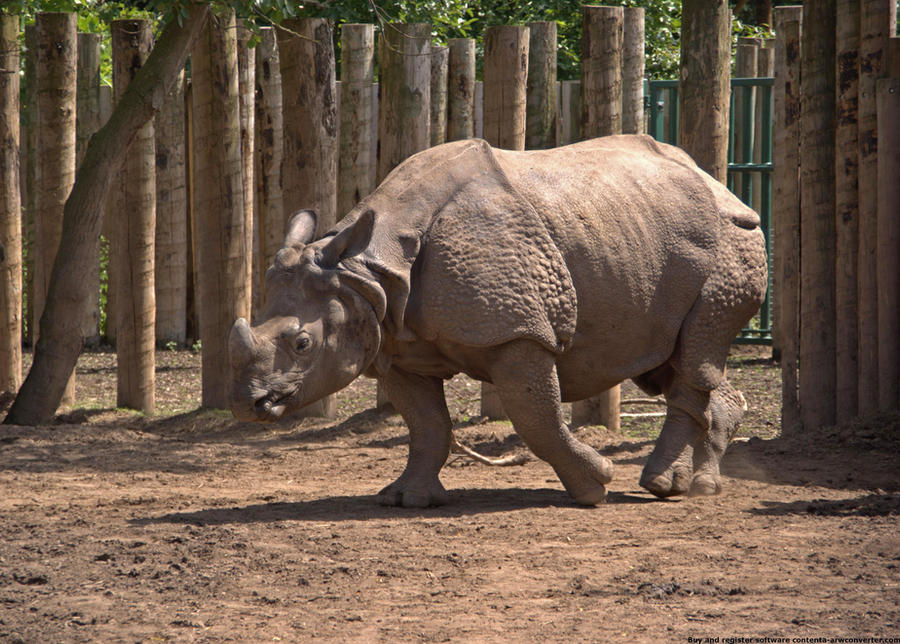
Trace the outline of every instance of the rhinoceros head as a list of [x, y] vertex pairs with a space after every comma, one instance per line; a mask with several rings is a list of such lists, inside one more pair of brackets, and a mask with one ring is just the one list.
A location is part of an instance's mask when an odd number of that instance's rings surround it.
[[311, 244], [316, 227], [315, 213], [303, 210], [292, 217], [284, 244], [265, 277], [265, 305], [258, 324], [252, 327], [242, 317], [233, 324], [229, 340], [231, 371], [231, 408], [237, 418], [243, 420], [270, 421], [315, 401], [346, 386], [372, 362], [382, 341], [379, 321], [371, 303], [356, 289], [348, 286], [337, 265], [341, 260], [359, 254], [371, 237], [375, 214], [370, 210], [360, 214], [353, 225]]

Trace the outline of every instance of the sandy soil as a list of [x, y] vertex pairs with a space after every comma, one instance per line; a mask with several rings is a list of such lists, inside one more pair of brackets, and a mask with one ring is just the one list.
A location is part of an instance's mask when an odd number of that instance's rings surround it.
[[[900, 637], [900, 465], [897, 415], [794, 437], [776, 438], [780, 400], [778, 370], [761, 349], [742, 349], [731, 358], [730, 376], [752, 405], [739, 439], [725, 457], [726, 490], [720, 497], [658, 501], [636, 484], [661, 420], [626, 421], [621, 434], [593, 426], [579, 430], [580, 437], [614, 460], [617, 468], [607, 504], [591, 510], [572, 506], [548, 465], [533, 459], [521, 466], [494, 468], [455, 456], [441, 475], [453, 498], [449, 506], [418, 511], [374, 505], [372, 495], [398, 475], [405, 462], [408, 437], [398, 416], [372, 411], [374, 383], [361, 379], [340, 395], [340, 418], [258, 426], [236, 422], [223, 412], [199, 411], [199, 358], [189, 352], [160, 352], [158, 379], [160, 413], [150, 418], [115, 409], [114, 354], [88, 354], [79, 362], [79, 404], [48, 427], [0, 426], [0, 642], [376, 641], [685, 642], [697, 637], [739, 638]], [[478, 384], [458, 377], [448, 387], [459, 440], [489, 455], [525, 451], [508, 423], [477, 420]]]

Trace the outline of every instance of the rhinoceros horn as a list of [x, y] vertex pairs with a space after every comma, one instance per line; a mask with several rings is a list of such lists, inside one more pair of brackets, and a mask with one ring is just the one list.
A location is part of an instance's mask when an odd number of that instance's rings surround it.
[[246, 319], [240, 317], [234, 324], [231, 330], [229, 338], [229, 351], [233, 366], [242, 366], [251, 362], [254, 357], [257, 341]]

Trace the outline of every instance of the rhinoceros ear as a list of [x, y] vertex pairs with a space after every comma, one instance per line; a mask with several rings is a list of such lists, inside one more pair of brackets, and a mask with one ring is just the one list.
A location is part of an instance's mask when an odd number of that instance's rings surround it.
[[373, 234], [375, 218], [375, 212], [371, 209], [367, 209], [351, 224], [336, 234], [332, 239], [322, 250], [321, 266], [333, 269], [341, 259], [359, 254], [368, 246]]
[[314, 211], [305, 209], [299, 211], [293, 215], [289, 223], [287, 233], [283, 245], [284, 248], [301, 248], [314, 240], [315, 238], [317, 222], [317, 216]]

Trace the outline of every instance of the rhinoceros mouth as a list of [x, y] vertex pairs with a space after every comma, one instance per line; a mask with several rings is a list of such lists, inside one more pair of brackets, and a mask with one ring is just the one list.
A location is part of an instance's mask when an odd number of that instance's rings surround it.
[[266, 420], [274, 420], [280, 418], [284, 413], [287, 407], [285, 400], [292, 396], [294, 392], [284, 394], [280, 394], [276, 392], [270, 392], [254, 402], [254, 409], [258, 418]]

